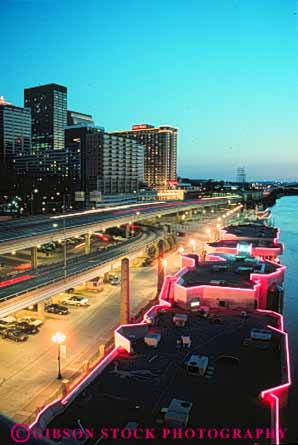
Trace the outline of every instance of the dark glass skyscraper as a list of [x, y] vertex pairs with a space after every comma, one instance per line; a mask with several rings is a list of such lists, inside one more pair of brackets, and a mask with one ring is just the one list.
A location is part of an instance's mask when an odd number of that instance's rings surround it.
[[31, 154], [31, 113], [29, 108], [25, 108], [17, 107], [7, 102], [0, 96], [0, 167], [10, 170], [13, 166], [13, 159], [18, 156]]
[[57, 150], [61, 150], [65, 148], [64, 141], [64, 129], [67, 125], [67, 88], [57, 84], [50, 84], [24, 89], [24, 99], [25, 107], [30, 107], [32, 115], [32, 146], [33, 152]]

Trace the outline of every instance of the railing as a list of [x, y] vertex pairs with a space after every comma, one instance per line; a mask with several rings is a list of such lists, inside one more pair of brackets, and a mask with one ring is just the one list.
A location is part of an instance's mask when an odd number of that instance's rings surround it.
[[[127, 250], [125, 253], [126, 254], [132, 253], [140, 248], [143, 248], [149, 245], [157, 238], [163, 238], [163, 234], [160, 230], [154, 229], [150, 229], [155, 232], [156, 237], [152, 239], [146, 241], [141, 239], [144, 238], [144, 233], [139, 234], [136, 238], [125, 241], [121, 246], [121, 247], [129, 245]], [[63, 278], [63, 272], [61, 272], [61, 276], [46, 281], [32, 286], [24, 290], [5, 296], [0, 298], [0, 303], [14, 298], [18, 296], [24, 295], [25, 296], [31, 292], [49, 285], [56, 283], [58, 287], [60, 282], [65, 283], [65, 281], [60, 279]], [[116, 261], [124, 256], [123, 252], [120, 252], [111, 258], [107, 258], [96, 264], [92, 263], [89, 265], [86, 264], [81, 270], [77, 271], [73, 271], [68, 274], [67, 278], [70, 278], [84, 272], [101, 267], [111, 262]], [[115, 246], [104, 253], [106, 254], [111, 253], [112, 249], [114, 250], [119, 249], [120, 246]], [[77, 258], [72, 262], [77, 263], [81, 260]], [[56, 265], [50, 268], [53, 269], [58, 267]], [[42, 273], [45, 274], [49, 272], [49, 268], [48, 270]], [[90, 259], [95, 257], [93, 254]]]

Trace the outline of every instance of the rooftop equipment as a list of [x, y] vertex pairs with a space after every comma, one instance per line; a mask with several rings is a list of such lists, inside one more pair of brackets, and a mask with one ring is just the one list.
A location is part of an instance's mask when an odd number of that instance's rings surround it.
[[188, 318], [187, 314], [184, 314], [178, 313], [174, 315], [173, 320], [174, 324], [178, 327], [184, 327], [186, 323]]
[[268, 331], [270, 330], [265, 330], [256, 328], [252, 328], [250, 334], [251, 339], [258, 340], [263, 340], [270, 341], [272, 337], [272, 332]]
[[190, 412], [192, 408], [192, 403], [188, 401], [179, 400], [174, 398], [170, 403], [170, 404], [166, 413], [165, 414], [165, 425], [173, 427], [187, 427], [189, 420]]
[[144, 342], [149, 346], [154, 348], [158, 348], [157, 347], [160, 341], [161, 337], [162, 336], [158, 333], [147, 333], [144, 338]]
[[209, 360], [208, 356], [194, 355], [192, 355], [186, 363], [186, 368], [189, 374], [202, 376], [204, 375], [206, 371], [208, 366]]

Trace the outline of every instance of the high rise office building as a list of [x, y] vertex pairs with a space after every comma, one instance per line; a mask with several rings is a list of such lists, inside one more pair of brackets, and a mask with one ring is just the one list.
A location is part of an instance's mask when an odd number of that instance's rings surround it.
[[110, 135], [116, 135], [133, 139], [145, 147], [144, 158], [144, 178], [147, 185], [151, 187], [166, 188], [177, 180], [177, 137], [178, 129], [170, 126], [164, 126], [156, 127], [146, 124], [141, 124], [139, 125], [134, 125], [131, 130], [111, 132]]
[[3, 97], [0, 97], [0, 163], [1, 167], [10, 170], [13, 166], [13, 159], [18, 156], [31, 154], [31, 112], [29, 108], [17, 107], [5, 101]]
[[100, 127], [96, 127], [83, 124], [73, 124], [75, 125], [70, 125], [65, 128], [65, 146], [68, 150], [77, 151], [80, 155], [80, 185], [78, 190], [87, 191], [88, 187], [88, 176], [86, 171], [87, 155], [87, 136], [91, 134], [97, 133], [101, 133], [105, 130]]
[[67, 88], [63, 86], [55, 84], [49, 84], [45, 85], [24, 89], [24, 101], [25, 107], [31, 108], [32, 122], [32, 144], [33, 154], [42, 151], [60, 150], [64, 149], [64, 129], [67, 124]]
[[74, 147], [77, 143], [81, 154], [81, 179], [82, 191], [89, 193], [94, 191], [98, 191], [105, 195], [112, 195], [122, 193], [130, 193], [137, 192], [139, 188], [139, 184], [144, 181], [144, 146], [131, 139], [112, 135], [105, 133], [103, 128], [83, 126], [84, 125], [68, 126], [65, 131], [66, 143], [67, 147]]
[[237, 168], [236, 177], [236, 182], [244, 184], [245, 182], [246, 184], [246, 175], [245, 168], [243, 167], [239, 167]]

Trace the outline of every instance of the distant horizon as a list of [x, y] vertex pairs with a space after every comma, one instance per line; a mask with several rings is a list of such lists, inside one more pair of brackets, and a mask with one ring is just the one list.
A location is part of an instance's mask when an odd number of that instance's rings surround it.
[[92, 115], [96, 124], [110, 131], [129, 128], [136, 123], [167, 124], [178, 128], [178, 171], [180, 176], [191, 177], [234, 179], [238, 166], [245, 166], [249, 180], [267, 180], [296, 181], [298, 176], [297, 123], [297, 4], [295, 0], [272, 0], [269, 7], [266, 1], [255, 0], [244, 2], [236, 0], [207, 2], [200, 0], [189, 0], [187, 9], [180, 0], [172, 0], [170, 11], [166, 2], [154, 0], [144, 6], [136, 0], [101, 0], [99, 7], [97, 0], [90, 0], [87, 8], [79, 8], [80, 0], [1, 0], [1, 58], [6, 61], [6, 69], [0, 72], [1, 95], [9, 102], [23, 105], [23, 89], [50, 83], [65, 85], [68, 89], [68, 109]]

